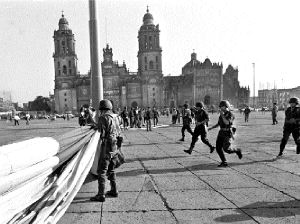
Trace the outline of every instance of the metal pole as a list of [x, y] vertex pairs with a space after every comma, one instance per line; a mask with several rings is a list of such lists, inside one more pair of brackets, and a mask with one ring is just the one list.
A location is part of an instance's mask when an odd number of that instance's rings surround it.
[[89, 0], [89, 14], [90, 18], [89, 22], [90, 40], [90, 47], [91, 69], [91, 95], [92, 105], [96, 110], [98, 109], [99, 101], [103, 99], [103, 81], [102, 77], [101, 66], [99, 66], [99, 61], [98, 38], [97, 17], [97, 3], [96, 5], [97, 0]]
[[253, 108], [255, 108], [255, 63], [251, 63], [253, 64]]

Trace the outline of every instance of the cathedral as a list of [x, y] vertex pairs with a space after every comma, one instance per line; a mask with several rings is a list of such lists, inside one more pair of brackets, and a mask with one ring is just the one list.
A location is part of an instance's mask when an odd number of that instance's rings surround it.
[[[103, 91], [104, 98], [111, 100], [115, 108], [132, 107], [154, 107], [158, 108], [169, 107], [177, 107], [181, 106], [185, 103], [192, 105], [199, 101], [203, 101], [206, 107], [217, 106], [221, 99], [228, 99], [236, 108], [248, 103], [250, 91], [248, 87], [240, 87], [238, 79], [238, 69], [229, 65], [223, 75], [223, 63], [212, 63], [207, 57], [204, 62], [197, 61], [197, 54], [193, 51], [190, 61], [183, 65], [181, 76], [163, 76], [162, 69], [162, 49], [160, 45], [160, 32], [159, 25], [153, 24], [153, 17], [148, 8], [143, 18], [143, 23], [138, 32], [138, 67], [137, 72], [129, 72], [124, 61], [120, 64], [113, 60], [113, 55], [112, 48], [107, 44], [103, 51], [103, 60], [101, 64], [103, 81]], [[53, 54], [55, 73], [55, 87], [54, 91], [55, 101], [55, 109], [57, 113], [78, 112], [81, 106], [90, 103], [90, 88], [91, 76], [89, 71], [87, 74], [79, 74], [77, 66], [77, 57], [75, 49], [75, 38], [64, 15], [59, 20], [59, 29], [54, 31], [54, 42], [55, 50]]]

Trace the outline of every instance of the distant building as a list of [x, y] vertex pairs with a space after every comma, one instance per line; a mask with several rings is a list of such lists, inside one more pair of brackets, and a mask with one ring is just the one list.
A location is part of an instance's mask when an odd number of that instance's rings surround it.
[[[137, 54], [138, 60], [138, 68], [137, 72], [130, 72], [124, 61], [120, 64], [113, 60], [113, 52], [108, 43], [103, 50], [103, 61], [101, 64], [103, 80], [103, 97], [111, 100], [115, 108], [130, 107], [176, 107], [188, 103], [191, 105], [198, 101], [202, 101], [208, 106], [217, 105], [221, 99], [228, 99], [236, 107], [249, 103], [249, 87], [240, 87], [238, 79], [238, 70], [229, 65], [224, 75], [222, 63], [212, 63], [207, 57], [204, 62], [198, 61], [196, 53], [192, 52], [191, 60], [184, 65], [180, 76], [168, 76], [164, 77], [162, 71], [162, 49], [160, 45], [160, 32], [159, 25], [153, 24], [153, 17], [148, 8], [143, 18], [143, 23], [138, 32], [138, 43], [139, 49]], [[55, 87], [54, 91], [55, 101], [55, 110], [59, 113], [70, 111], [78, 111], [81, 105], [90, 103], [90, 71], [86, 75], [82, 75], [78, 72], [77, 65], [77, 56], [75, 52], [75, 41], [74, 36], [64, 15], [59, 19], [59, 29], [54, 32], [55, 51], [53, 55], [55, 71]]]
[[258, 90], [258, 107], [272, 107], [274, 102], [276, 102], [280, 110], [281, 109], [285, 109], [288, 105], [289, 99], [294, 96], [300, 98], [300, 86], [298, 86], [298, 87], [286, 89], [275, 89], [277, 88], [272, 89], [268, 89]]

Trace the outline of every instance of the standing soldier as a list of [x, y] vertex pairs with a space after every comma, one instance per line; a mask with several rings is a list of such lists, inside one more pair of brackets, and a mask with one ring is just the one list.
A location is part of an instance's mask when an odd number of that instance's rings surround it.
[[130, 128], [134, 127], [133, 126], [133, 117], [134, 117], [133, 113], [133, 109], [132, 106], [129, 112], [129, 116]]
[[251, 111], [249, 107], [250, 106], [246, 106], [245, 111], [244, 109], [245, 122], [248, 122], [249, 116], [249, 115]]
[[157, 125], [158, 121], [158, 117], [159, 115], [157, 110], [154, 106], [153, 109], [153, 126], [155, 127]]
[[296, 153], [300, 155], [300, 107], [296, 105], [300, 104], [299, 103], [299, 99], [296, 97], [291, 97], [289, 101], [290, 107], [287, 108], [285, 112], [285, 120], [283, 130], [283, 137], [281, 141], [280, 147], [280, 151], [278, 155], [278, 156], [282, 156], [285, 147], [288, 141], [288, 140], [291, 133], [297, 146], [296, 149]]
[[208, 114], [204, 109], [203, 102], [198, 102], [196, 103], [195, 118], [195, 122], [196, 126], [193, 133], [192, 140], [190, 147], [188, 150], [184, 150], [185, 153], [191, 154], [196, 143], [200, 134], [201, 137], [201, 141], [208, 146], [209, 146], [210, 150], [210, 154], [211, 153], [214, 151], [215, 147], [211, 145], [207, 138], [207, 124], [209, 120], [209, 118]]
[[278, 124], [277, 118], [278, 108], [276, 104], [278, 103], [274, 102], [273, 104], [272, 113], [272, 118], [273, 124], [272, 125]]
[[128, 119], [129, 114], [126, 106], [125, 106], [123, 111], [121, 113], [121, 117], [123, 121], [124, 131], [126, 128], [127, 130], [129, 125], [128, 122], [129, 124]]
[[145, 118], [147, 131], [152, 131], [151, 128], [151, 111], [149, 106], [147, 110], [145, 113]]
[[217, 166], [220, 167], [225, 167], [229, 164], [227, 164], [225, 156], [223, 150], [227, 153], [231, 154], [232, 153], [236, 153], [240, 159], [242, 158], [242, 154], [241, 149], [237, 148], [231, 148], [231, 142], [236, 129], [232, 127], [234, 118], [234, 116], [230, 110], [230, 105], [228, 101], [224, 100], [222, 100], [219, 105], [220, 109], [221, 109], [219, 119], [217, 124], [209, 128], [208, 127], [208, 131], [212, 130], [212, 129], [217, 127], [220, 126], [220, 129], [217, 137], [216, 144], [216, 150], [221, 160], [221, 163]]
[[193, 134], [191, 127], [192, 118], [191, 117], [191, 111], [192, 110], [188, 109], [188, 105], [186, 104], [184, 104], [184, 108], [182, 112], [183, 125], [181, 131], [182, 135], [182, 139], [181, 137], [180, 141], [184, 141], [185, 135], [185, 130], [187, 130], [192, 136]]
[[112, 113], [112, 103], [108, 100], [105, 99], [100, 101], [99, 107], [100, 113], [97, 126], [100, 133], [100, 138], [99, 142], [101, 147], [97, 171], [98, 175], [98, 194], [89, 200], [94, 201], [105, 202], [105, 181], [106, 175], [110, 183], [111, 187], [110, 191], [106, 192], [106, 195], [112, 197], [118, 197], [118, 193], [116, 183], [115, 164], [114, 160], [118, 151], [121, 146], [121, 142], [119, 140], [123, 137], [120, 137], [120, 129], [119, 120], [117, 117], [117, 115]]

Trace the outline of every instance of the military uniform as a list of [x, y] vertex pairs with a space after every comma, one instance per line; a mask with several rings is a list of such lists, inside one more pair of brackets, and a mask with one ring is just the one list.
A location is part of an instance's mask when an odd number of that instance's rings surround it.
[[198, 141], [199, 134], [201, 137], [201, 141], [205, 144], [210, 147], [211, 153], [213, 152], [215, 147], [211, 145], [207, 138], [207, 123], [209, 119], [208, 113], [203, 109], [203, 105], [201, 104], [197, 105], [198, 103], [196, 105], [196, 107], [200, 107], [200, 109], [195, 110], [195, 120], [196, 126], [193, 133], [192, 140], [189, 150], [183, 150], [186, 152], [190, 154], [191, 154], [196, 142]]
[[129, 114], [126, 107], [125, 109], [124, 107], [124, 109], [121, 114], [121, 117], [123, 121], [124, 129], [124, 131], [127, 127], [128, 129], [129, 123], [128, 118]]
[[290, 134], [292, 134], [294, 140], [297, 146], [296, 149], [296, 153], [299, 154], [300, 154], [300, 107], [296, 106], [294, 107], [288, 107], [286, 111], [285, 112], [285, 121], [283, 129], [283, 137], [281, 141], [280, 147], [280, 151], [278, 156], [281, 156], [288, 141]]
[[151, 128], [151, 112], [149, 107], [148, 109], [145, 113], [145, 118], [147, 131], [152, 131]]
[[[98, 147], [100, 147], [100, 153], [97, 171], [98, 175], [98, 194], [90, 199], [93, 201], [98, 201], [102, 202], [105, 201], [105, 180], [106, 176], [110, 182], [111, 190], [108, 192], [106, 194], [116, 198], [118, 195], [116, 184], [116, 178], [115, 169], [116, 161], [115, 161], [118, 150], [119, 144], [117, 146], [117, 140], [120, 136], [120, 129], [119, 120], [117, 115], [112, 113], [111, 109], [107, 110], [99, 116], [98, 125], [98, 130], [100, 133], [100, 137]], [[100, 111], [101, 109], [101, 102], [109, 100], [100, 100]]]
[[278, 124], [277, 118], [278, 108], [276, 104], [274, 102], [274, 105], [272, 109], [272, 117], [273, 125]]
[[182, 139], [181, 137], [180, 141], [184, 141], [185, 135], [185, 130], [187, 130], [192, 136], [193, 134], [193, 132], [191, 128], [192, 119], [191, 117], [191, 113], [190, 109], [188, 109], [187, 107], [183, 109], [182, 113], [183, 125], [181, 131], [182, 135]]
[[245, 118], [245, 122], [248, 122], [249, 119], [249, 115], [251, 111], [249, 108], [250, 107], [246, 107], [244, 111]]
[[219, 167], [226, 167], [227, 165], [226, 159], [223, 151], [224, 151], [229, 154], [234, 153], [236, 153], [240, 159], [242, 158], [242, 154], [241, 149], [237, 148], [231, 148], [231, 142], [236, 129], [232, 127], [234, 118], [234, 116], [230, 110], [229, 111], [230, 106], [229, 102], [223, 99], [220, 103], [219, 107], [221, 108], [219, 119], [217, 124], [210, 128], [208, 129], [210, 130], [219, 126], [220, 126], [220, 129], [217, 137], [216, 144], [216, 150], [221, 160]]

